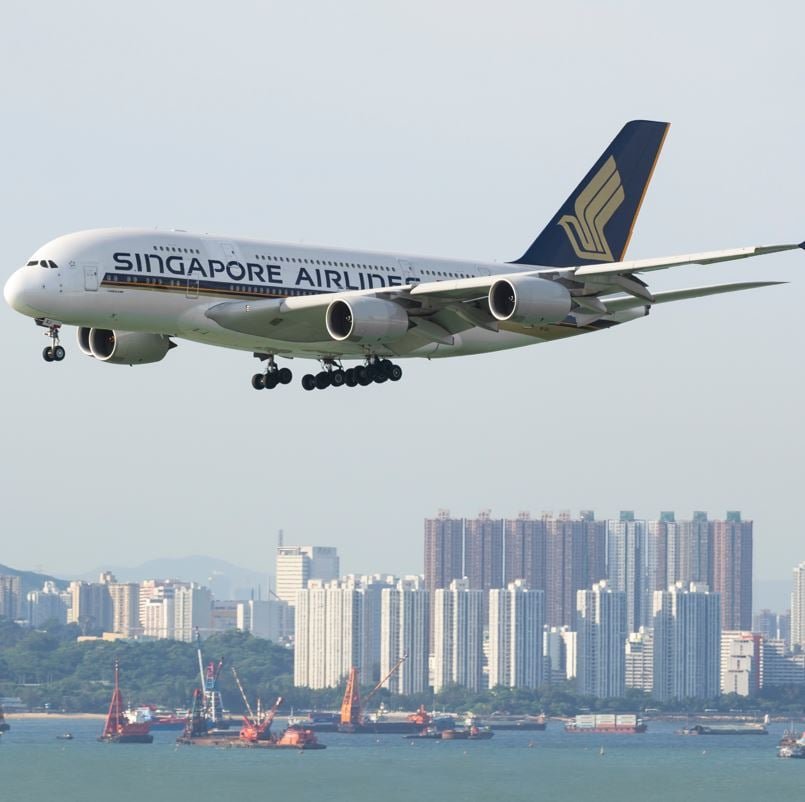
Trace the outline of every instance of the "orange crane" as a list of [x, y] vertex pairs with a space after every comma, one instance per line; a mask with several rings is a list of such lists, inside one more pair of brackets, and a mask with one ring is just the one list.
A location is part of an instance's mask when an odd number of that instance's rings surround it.
[[240, 732], [240, 739], [252, 742], [270, 740], [270, 729], [279, 707], [283, 701], [282, 697], [278, 697], [270, 710], [264, 714], [260, 710], [260, 704], [258, 699], [258, 715], [253, 712], [236, 670], [233, 666], [232, 672], [249, 716], [243, 716], [244, 724]]
[[[364, 720], [359, 687], [359, 673], [358, 668], [353, 666], [350, 671], [344, 697], [342, 702], [340, 724], [344, 729], [353, 729], [362, 725]], [[362, 705], [366, 705], [371, 698], [398, 669], [407, 658], [407, 652], [397, 661], [393, 667], [364, 698]]]

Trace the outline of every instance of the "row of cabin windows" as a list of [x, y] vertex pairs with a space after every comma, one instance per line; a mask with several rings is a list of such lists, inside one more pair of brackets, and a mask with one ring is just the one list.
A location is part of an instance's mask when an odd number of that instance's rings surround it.
[[[255, 254], [255, 259], [276, 262], [284, 262], [301, 263], [313, 265], [350, 268], [394, 272], [394, 268], [380, 265], [369, 265], [358, 263], [348, 263], [336, 261], [323, 260]], [[446, 271], [424, 270], [421, 273], [428, 275], [458, 278], [466, 278], [473, 277], [468, 274]]]
[[166, 251], [180, 253], [199, 254], [201, 250], [192, 248], [185, 248], [173, 246], [162, 246], [154, 245], [153, 248], [156, 251]]

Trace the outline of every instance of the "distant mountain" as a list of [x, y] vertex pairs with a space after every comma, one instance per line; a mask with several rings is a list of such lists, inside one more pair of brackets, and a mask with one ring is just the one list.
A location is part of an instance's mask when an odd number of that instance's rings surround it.
[[78, 577], [90, 581], [97, 581], [101, 571], [111, 571], [119, 582], [140, 582], [147, 579], [163, 579], [170, 578], [198, 583], [210, 588], [216, 599], [248, 599], [253, 591], [256, 599], [259, 593], [263, 598], [268, 598], [269, 574], [244, 568], [224, 560], [200, 555], [193, 555], [179, 558], [152, 559], [136, 566], [105, 566]]
[[0, 575], [6, 575], [19, 576], [21, 580], [21, 592], [23, 599], [28, 592], [35, 590], [41, 590], [45, 581], [50, 581], [55, 582], [60, 589], [66, 589], [69, 581], [56, 578], [52, 576], [36, 572], [19, 570], [0, 564]]

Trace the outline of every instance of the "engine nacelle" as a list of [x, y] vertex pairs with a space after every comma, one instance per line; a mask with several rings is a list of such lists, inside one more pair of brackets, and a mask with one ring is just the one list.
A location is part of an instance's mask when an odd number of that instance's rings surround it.
[[165, 335], [151, 333], [131, 332], [82, 327], [78, 331], [78, 342], [80, 350], [84, 353], [107, 363], [132, 365], [156, 362], [162, 360], [168, 351], [177, 346]]
[[368, 296], [364, 297], [359, 296], [354, 298], [334, 300], [327, 308], [325, 320], [328, 333], [335, 341], [372, 342], [390, 341], [398, 339], [406, 334], [409, 328], [409, 319], [405, 310], [396, 303]]
[[533, 325], [545, 323], [556, 323], [562, 321], [570, 311], [572, 304], [570, 293], [566, 288], [557, 282], [532, 276], [499, 279], [491, 285], [488, 296], [488, 303], [491, 314], [499, 321], [509, 321], [526, 325]]

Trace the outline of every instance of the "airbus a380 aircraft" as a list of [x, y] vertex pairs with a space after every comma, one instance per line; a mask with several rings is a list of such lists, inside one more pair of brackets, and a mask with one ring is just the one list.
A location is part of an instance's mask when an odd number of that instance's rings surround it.
[[[686, 264], [708, 264], [803, 247], [805, 243], [753, 247], [635, 261], [623, 261], [631, 234], [669, 126], [662, 122], [634, 121], [627, 123], [527, 251], [513, 263], [501, 264], [216, 237], [175, 231], [111, 229], [85, 231], [60, 237], [39, 248], [8, 280], [3, 291], [8, 304], [46, 328], [52, 342], [43, 352], [45, 360], [60, 362], [66, 353], [58, 337], [62, 324], [77, 325], [80, 351], [105, 363], [129, 365], [160, 361], [175, 344], [171, 337], [249, 351], [266, 363], [266, 370], [251, 377], [254, 389], [271, 389], [291, 381], [291, 370], [277, 365], [277, 357], [317, 359], [323, 368], [301, 378], [305, 390], [399, 380], [403, 370], [392, 360], [410, 357], [441, 358], [510, 349], [603, 329], [646, 316], [655, 304], [776, 284], [768, 281], [726, 284], [652, 293], [641, 276], [652, 271]], [[343, 360], [358, 360], [360, 365], [344, 369]]]

